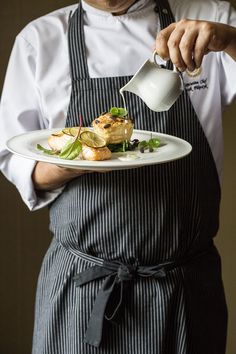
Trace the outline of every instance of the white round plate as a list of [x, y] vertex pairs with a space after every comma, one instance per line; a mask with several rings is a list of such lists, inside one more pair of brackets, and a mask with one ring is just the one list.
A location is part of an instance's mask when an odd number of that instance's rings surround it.
[[[86, 170], [115, 170], [130, 169], [150, 165], [164, 163], [182, 158], [190, 153], [192, 149], [191, 145], [184, 140], [174, 136], [154, 132], [138, 130], [134, 130], [131, 139], [148, 140], [151, 138], [159, 138], [161, 142], [160, 146], [153, 152], [146, 151], [141, 154], [137, 149], [135, 153], [138, 158], [127, 161], [120, 160], [119, 158], [126, 153], [113, 153], [110, 160], [100, 161], [91, 161], [75, 159], [76, 160], [65, 160], [55, 156], [47, 155], [41, 151], [37, 150], [37, 143], [48, 149], [49, 148], [47, 141], [50, 135], [61, 130], [57, 128], [58, 129], [50, 129], [28, 132], [14, 137], [8, 140], [6, 145], [9, 151], [19, 156], [37, 161], [52, 163], [61, 166]], [[127, 152], [132, 154], [134, 152]]]

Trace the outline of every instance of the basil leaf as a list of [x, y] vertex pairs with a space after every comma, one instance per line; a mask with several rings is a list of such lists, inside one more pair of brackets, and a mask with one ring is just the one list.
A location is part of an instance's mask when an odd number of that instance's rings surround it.
[[82, 150], [82, 145], [80, 141], [81, 140], [78, 140], [70, 139], [65, 145], [61, 151], [59, 155], [60, 158], [65, 159], [71, 160], [75, 159], [79, 155]]
[[155, 148], [159, 147], [160, 143], [160, 140], [157, 138], [153, 138], [148, 141], [148, 146], [154, 148]]
[[57, 155], [59, 152], [55, 150], [47, 149], [42, 146], [39, 144], [37, 144], [37, 149], [44, 152], [45, 154], [52, 155]]

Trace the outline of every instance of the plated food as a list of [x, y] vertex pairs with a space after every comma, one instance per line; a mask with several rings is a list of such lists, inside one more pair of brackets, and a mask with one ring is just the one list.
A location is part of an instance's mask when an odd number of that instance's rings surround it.
[[[98, 135], [87, 129], [83, 128], [75, 127], [67, 128], [54, 134], [51, 134], [48, 140], [48, 144], [52, 150], [59, 154], [63, 151], [66, 146], [71, 143], [73, 148], [73, 144], [77, 141], [74, 139], [78, 139], [79, 147], [81, 143], [81, 150], [77, 157], [81, 159], [92, 161], [97, 161], [106, 160], [111, 158], [111, 152], [106, 145], [106, 141], [98, 136]], [[78, 145], [74, 147], [78, 149]]]
[[92, 131], [91, 128], [82, 127], [82, 119], [80, 119], [80, 127], [68, 127], [61, 130], [50, 135], [48, 139], [49, 150], [39, 144], [37, 146], [38, 149], [49, 155], [58, 155], [59, 158], [69, 160], [78, 159], [92, 161], [99, 161], [108, 160], [112, 157], [112, 152], [123, 152], [139, 148], [142, 153], [145, 149], [149, 149], [149, 152], [153, 152], [155, 148], [159, 147], [160, 142], [157, 138], [141, 141], [137, 139], [131, 140], [134, 125], [132, 119], [128, 117], [126, 109], [122, 108], [112, 107], [109, 112], [105, 112], [91, 122], [93, 129]]

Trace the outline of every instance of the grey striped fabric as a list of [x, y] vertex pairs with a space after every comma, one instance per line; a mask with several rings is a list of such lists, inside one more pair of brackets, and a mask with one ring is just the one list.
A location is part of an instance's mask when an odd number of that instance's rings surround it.
[[[127, 296], [125, 309], [119, 325], [110, 326], [106, 323], [101, 347], [97, 349], [87, 344], [83, 340], [95, 298], [104, 280], [97, 280], [79, 288], [74, 287], [73, 277], [93, 264], [89, 255], [110, 261], [117, 260], [131, 265], [135, 260], [141, 265], [150, 265], [181, 258], [207, 246], [217, 232], [220, 196], [220, 189], [215, 164], [205, 136], [186, 92], [168, 112], [156, 113], [149, 110], [139, 98], [127, 93], [129, 114], [135, 118], [135, 128], [171, 134], [187, 140], [193, 145], [193, 152], [188, 157], [171, 163], [128, 170], [84, 175], [69, 183], [64, 191], [50, 207], [50, 228], [54, 235], [51, 245], [44, 259], [39, 279], [37, 292], [33, 354], [201, 354], [205, 353], [224, 354], [225, 348], [227, 314], [221, 277], [220, 260], [216, 252], [188, 266], [173, 270], [164, 279], [137, 279]], [[113, 106], [122, 106], [119, 90], [131, 77], [110, 77], [90, 79], [87, 66], [81, 4], [72, 16], [69, 29], [69, 46], [71, 65], [72, 91], [66, 126], [77, 126], [82, 113], [85, 126], [101, 113]], [[167, 2], [157, 1], [157, 9], [163, 27], [174, 21]], [[89, 259], [81, 258], [79, 252], [87, 254]]]

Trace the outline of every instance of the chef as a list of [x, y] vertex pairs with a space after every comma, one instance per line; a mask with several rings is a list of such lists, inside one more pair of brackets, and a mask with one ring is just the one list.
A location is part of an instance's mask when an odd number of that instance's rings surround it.
[[[225, 354], [227, 311], [221, 277], [220, 257], [212, 241], [218, 230], [220, 197], [220, 184], [222, 173], [222, 131], [221, 110], [234, 99], [236, 92], [236, 12], [227, 2], [214, 0], [204, 1], [174, 0], [86, 1], [55, 11], [28, 24], [17, 36], [9, 62], [0, 107], [0, 167], [2, 172], [17, 188], [30, 211], [49, 206], [52, 241], [43, 262], [38, 282], [33, 343], [33, 354], [200, 354], [204, 353]], [[174, 135], [186, 140], [192, 145], [192, 154], [175, 162], [129, 170], [100, 173], [68, 169], [42, 162], [36, 163], [11, 154], [6, 150], [5, 143], [8, 138], [28, 131], [78, 125], [80, 114], [84, 119], [84, 125], [88, 127], [93, 119], [113, 106], [123, 106], [118, 90], [126, 84], [139, 67], [151, 54], [154, 48], [160, 56], [159, 63], [171, 69], [173, 64], [182, 72], [185, 90], [169, 111], [158, 113], [151, 111], [136, 95], [126, 95], [130, 116], [135, 117], [135, 128]]]

